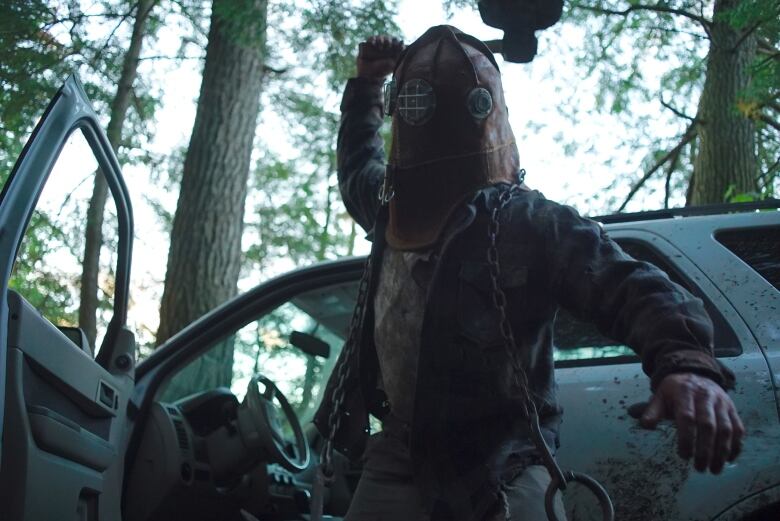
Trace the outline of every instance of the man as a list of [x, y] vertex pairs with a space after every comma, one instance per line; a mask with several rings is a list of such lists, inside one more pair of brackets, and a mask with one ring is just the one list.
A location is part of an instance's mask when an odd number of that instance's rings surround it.
[[[717, 473], [738, 454], [744, 429], [726, 389], [733, 386], [733, 375], [712, 357], [712, 325], [700, 302], [651, 265], [631, 259], [593, 222], [527, 188], [520, 176], [518, 152], [508, 120], [498, 66], [484, 43], [450, 26], [432, 28], [405, 50], [397, 39], [374, 37], [360, 45], [356, 77], [349, 81], [344, 94], [338, 146], [339, 183], [347, 209], [374, 241], [367, 272], [367, 290], [357, 306], [361, 319], [355, 352], [345, 348], [314, 421], [325, 436], [338, 416], [335, 446], [352, 459], [364, 454], [364, 470], [346, 520], [544, 520], [544, 493], [550, 478], [531, 439], [529, 403], [538, 413], [546, 445], [555, 450], [561, 411], [556, 401], [552, 353], [553, 320], [559, 305], [596, 324], [604, 334], [628, 344], [639, 354], [655, 394], [642, 420], [650, 428], [668, 416], [677, 422], [680, 456], [693, 459], [696, 470]], [[379, 130], [382, 123], [382, 83], [391, 71], [395, 75], [385, 93], [385, 109], [392, 117], [392, 145], [386, 167]], [[383, 432], [367, 438], [368, 413], [383, 420]], [[554, 506], [558, 519], [565, 519], [559, 498]], [[343, 406], [333, 414], [334, 399]]]

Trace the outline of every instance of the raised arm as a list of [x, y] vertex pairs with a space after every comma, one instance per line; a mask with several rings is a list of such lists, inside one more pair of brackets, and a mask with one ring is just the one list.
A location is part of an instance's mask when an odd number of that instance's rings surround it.
[[404, 47], [400, 40], [386, 36], [375, 36], [360, 44], [357, 60], [357, 76], [348, 81], [341, 104], [342, 116], [337, 145], [338, 176], [340, 190], [346, 207], [352, 217], [367, 231], [372, 228], [379, 204], [378, 195], [385, 172], [385, 158], [382, 139], [379, 133], [383, 118], [382, 88], [385, 77], [391, 73], [398, 57]]

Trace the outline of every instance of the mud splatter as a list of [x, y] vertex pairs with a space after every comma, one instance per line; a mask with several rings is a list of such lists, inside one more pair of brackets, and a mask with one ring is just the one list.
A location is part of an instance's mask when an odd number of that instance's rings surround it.
[[[615, 519], [622, 521], [651, 521], [680, 519], [675, 497], [688, 477], [689, 465], [676, 455], [672, 440], [667, 440], [671, 443], [663, 443], [653, 457], [642, 457], [636, 444], [630, 443], [626, 445], [632, 455], [626, 458], [608, 458], [597, 461], [593, 474], [607, 489], [615, 507]], [[570, 516], [570, 521], [583, 521], [600, 518], [594, 515], [595, 501], [586, 498], [587, 492], [573, 489], [567, 495], [567, 504], [571, 493], [574, 506]]]

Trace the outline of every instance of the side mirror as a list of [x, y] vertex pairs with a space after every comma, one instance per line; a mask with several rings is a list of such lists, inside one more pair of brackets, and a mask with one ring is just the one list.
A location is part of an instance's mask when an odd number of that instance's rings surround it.
[[290, 344], [302, 350], [303, 352], [312, 356], [317, 356], [323, 358], [328, 358], [330, 355], [330, 348], [329, 344], [318, 338], [313, 335], [294, 330], [290, 335], [289, 340]]

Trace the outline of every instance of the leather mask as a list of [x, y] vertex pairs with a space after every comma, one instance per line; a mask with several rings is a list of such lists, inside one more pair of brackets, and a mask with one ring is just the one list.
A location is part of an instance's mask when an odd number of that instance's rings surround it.
[[438, 26], [430, 29], [403, 52], [396, 66], [393, 80], [386, 88], [385, 97], [386, 111], [392, 115], [392, 141], [383, 194], [389, 203], [389, 222], [386, 234], [387, 243], [394, 248], [408, 250], [426, 248], [437, 241], [446, 225], [449, 217], [463, 200], [480, 188], [499, 182], [516, 182], [519, 160], [514, 136], [510, 126], [498, 66], [492, 54], [481, 41], [450, 26]]

